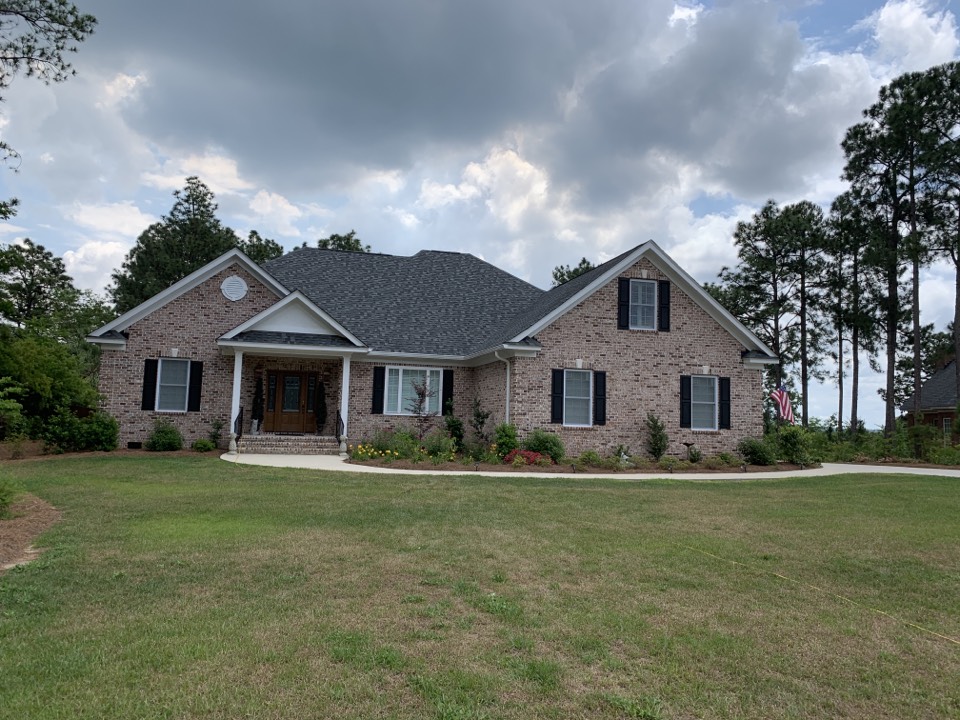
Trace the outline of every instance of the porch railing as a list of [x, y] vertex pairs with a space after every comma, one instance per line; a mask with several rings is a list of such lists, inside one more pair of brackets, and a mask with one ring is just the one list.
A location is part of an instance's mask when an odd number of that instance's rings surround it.
[[342, 442], [344, 435], [345, 428], [343, 420], [342, 415], [339, 409], [337, 411], [337, 420], [336, 439], [338, 443]]
[[241, 438], [243, 434], [244, 414], [244, 408], [241, 406], [239, 409], [238, 414], [235, 420], [234, 424], [233, 431], [237, 440]]

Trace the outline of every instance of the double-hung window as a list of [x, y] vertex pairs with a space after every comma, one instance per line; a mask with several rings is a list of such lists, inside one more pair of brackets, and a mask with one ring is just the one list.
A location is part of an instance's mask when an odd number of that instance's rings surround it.
[[158, 366], [156, 396], [156, 410], [171, 412], [186, 412], [188, 408], [188, 398], [190, 382], [190, 360], [167, 358], [160, 358]]
[[691, 430], [716, 430], [718, 426], [718, 378], [714, 376], [691, 376]]
[[629, 329], [639, 329], [652, 330], [656, 329], [657, 307], [657, 282], [652, 280], [635, 280], [630, 280], [629, 321]]
[[563, 424], [570, 426], [591, 426], [593, 417], [592, 402], [592, 372], [588, 370], [565, 370], [564, 373]]
[[415, 413], [415, 407], [418, 400], [417, 386], [427, 387], [423, 414], [440, 414], [441, 406], [442, 370], [429, 368], [389, 367], [386, 372], [384, 410], [385, 414], [411, 415]]

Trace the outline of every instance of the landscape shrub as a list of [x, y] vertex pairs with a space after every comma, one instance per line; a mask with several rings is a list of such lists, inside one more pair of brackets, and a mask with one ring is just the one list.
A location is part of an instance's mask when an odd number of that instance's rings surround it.
[[182, 449], [183, 445], [183, 439], [179, 430], [173, 425], [171, 421], [165, 418], [160, 418], [155, 421], [154, 429], [150, 436], [144, 444], [145, 449], [149, 451], [174, 451]]
[[516, 466], [540, 464], [543, 459], [547, 457], [537, 452], [523, 449], [515, 448], [505, 455], [503, 459], [504, 464], [510, 464]]
[[549, 456], [553, 462], [558, 463], [565, 457], [565, 450], [562, 441], [558, 435], [538, 428], [533, 431], [524, 441], [522, 445], [524, 449], [540, 453], [540, 454]]
[[119, 426], [117, 420], [105, 412], [97, 411], [81, 419], [67, 409], [61, 408], [42, 425], [40, 436], [50, 447], [59, 452], [112, 451], [118, 446]]
[[681, 465], [681, 461], [674, 457], [668, 457], [662, 457], [658, 460], [657, 465], [659, 469], [669, 472], [672, 472]]
[[777, 436], [780, 457], [788, 463], [800, 465], [810, 463], [809, 452], [809, 442], [806, 430], [799, 426], [784, 426], [778, 429]]
[[691, 463], [695, 464], [700, 462], [703, 457], [702, 452], [696, 445], [692, 445], [688, 447], [688, 459]]
[[472, 413], [472, 417], [470, 423], [476, 441], [481, 445], [485, 447], [489, 444], [489, 433], [486, 429], [486, 424], [492, 412], [483, 410], [478, 397], [474, 399]]
[[665, 454], [668, 448], [669, 442], [664, 423], [655, 415], [648, 411], [646, 423], [647, 432], [646, 439], [646, 448], [651, 457], [658, 461]]
[[[444, 416], [444, 422], [447, 435], [453, 440], [455, 452], [462, 452], [464, 448], [464, 440], [465, 430], [463, 421], [452, 414], [452, 407], [451, 412]], [[448, 406], [453, 405], [449, 401]]]
[[20, 488], [12, 479], [8, 478], [0, 477], [0, 518], [5, 517], [8, 513], [10, 507], [16, 498], [21, 492]]
[[598, 468], [603, 466], [603, 460], [599, 454], [593, 450], [588, 450], [581, 453], [577, 458], [577, 463], [583, 466]]
[[425, 437], [423, 441], [423, 448], [428, 456], [432, 459], [442, 461], [453, 460], [456, 447], [455, 439], [451, 437], [444, 432], [439, 430], [434, 430]]
[[944, 447], [933, 448], [930, 452], [928, 458], [929, 462], [940, 465], [960, 465], [960, 446], [948, 446]]
[[209, 452], [216, 449], [216, 444], [208, 438], [202, 438], [197, 440], [191, 445], [191, 449], [197, 452]]
[[495, 452], [502, 460], [510, 451], [520, 448], [517, 436], [517, 430], [515, 425], [507, 423], [502, 423], [496, 426], [494, 436]]
[[388, 454], [393, 458], [416, 460], [422, 459], [421, 444], [415, 435], [406, 429], [378, 431], [374, 434], [374, 438], [365, 445], [361, 444], [357, 447], [365, 447], [369, 450], [374, 450], [380, 455]]
[[775, 448], [769, 443], [762, 439], [747, 437], [741, 440], [737, 447], [738, 451], [744, 459], [747, 464], [767, 466], [776, 464], [777, 458]]

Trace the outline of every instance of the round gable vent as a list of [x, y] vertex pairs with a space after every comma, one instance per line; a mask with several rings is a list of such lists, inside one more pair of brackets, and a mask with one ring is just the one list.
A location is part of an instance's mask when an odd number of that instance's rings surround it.
[[226, 298], [231, 301], [237, 301], [243, 298], [247, 293], [247, 285], [241, 277], [234, 275], [225, 279], [221, 285], [221, 291]]

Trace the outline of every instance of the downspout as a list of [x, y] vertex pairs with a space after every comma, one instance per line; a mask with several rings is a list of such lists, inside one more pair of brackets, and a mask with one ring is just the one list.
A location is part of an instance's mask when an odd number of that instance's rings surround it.
[[504, 422], [508, 424], [510, 423], [510, 401], [511, 397], [510, 393], [511, 383], [511, 369], [510, 360], [507, 358], [501, 358], [499, 355], [499, 350], [495, 350], [494, 355], [496, 359], [506, 363], [506, 391], [505, 396], [506, 400], [505, 405], [505, 418]]

